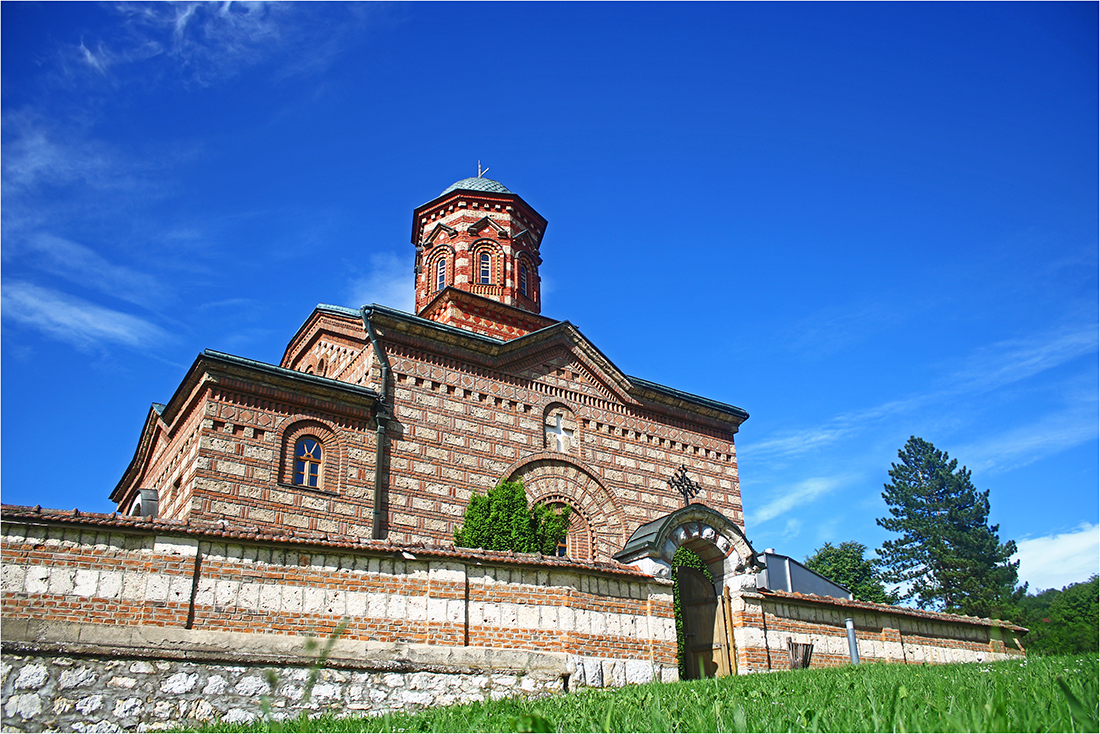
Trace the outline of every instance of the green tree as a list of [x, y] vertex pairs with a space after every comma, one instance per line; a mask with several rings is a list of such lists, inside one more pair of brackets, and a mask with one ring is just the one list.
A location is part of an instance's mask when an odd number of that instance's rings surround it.
[[1060, 590], [1051, 589], [1024, 598], [1020, 605], [1027, 611], [1023, 623], [1030, 630], [1022, 642], [1029, 654], [1050, 654], [1054, 655], [1096, 652], [1100, 649], [1098, 634], [1100, 627], [1100, 577], [1094, 574], [1087, 581], [1069, 585]]
[[520, 481], [502, 481], [485, 495], [473, 494], [464, 513], [462, 526], [456, 531], [455, 542], [457, 546], [490, 550], [553, 554], [556, 546], [565, 537], [568, 528], [569, 508], [540, 505], [530, 508], [523, 485]]
[[873, 561], [864, 557], [866, 545], [853, 541], [845, 541], [836, 546], [827, 542], [806, 559], [805, 566], [851, 591], [854, 597], [859, 600], [880, 603], [892, 603], [894, 600], [886, 591], [881, 580], [876, 575]]
[[884, 485], [883, 496], [891, 516], [876, 521], [886, 530], [900, 534], [900, 538], [885, 541], [878, 551], [882, 581], [900, 585], [900, 600], [914, 600], [918, 607], [941, 609], [948, 612], [979, 616], [1015, 617], [1019, 614], [1017, 605], [1027, 587], [1016, 588], [1018, 563], [1010, 560], [1016, 549], [1015, 542], [1000, 543], [997, 526], [988, 524], [989, 491], [979, 492], [974, 488], [967, 468], [956, 469], [958, 463], [923, 439], [911, 437], [899, 454], [900, 463], [893, 463], [889, 473], [892, 482]]

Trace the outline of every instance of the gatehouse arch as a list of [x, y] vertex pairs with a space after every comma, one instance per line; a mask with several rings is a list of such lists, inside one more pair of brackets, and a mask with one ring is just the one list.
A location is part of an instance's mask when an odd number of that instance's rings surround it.
[[[695, 503], [640, 526], [614, 558], [621, 563], [632, 565], [657, 577], [672, 579], [677, 602], [678, 642], [681, 674], [684, 678], [709, 677], [728, 675], [736, 672], [730, 591], [754, 586], [759, 566], [756, 553], [738, 525], [706, 505]], [[682, 548], [690, 550], [705, 564], [706, 572], [682, 564], [675, 554]]]

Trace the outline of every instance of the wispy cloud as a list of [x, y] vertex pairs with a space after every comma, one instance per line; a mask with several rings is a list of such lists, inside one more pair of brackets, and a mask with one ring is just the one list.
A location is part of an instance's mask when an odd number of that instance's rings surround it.
[[[966, 359], [965, 365], [942, 379], [937, 388], [925, 393], [917, 393], [864, 409], [842, 413], [817, 426], [780, 432], [758, 443], [746, 442], [741, 449], [742, 456], [756, 461], [799, 456], [811, 453], [867, 430], [886, 419], [912, 414], [932, 404], [945, 404], [961, 396], [986, 393], [1026, 379], [1098, 350], [1096, 325], [1083, 325], [1072, 329], [1061, 329], [1044, 337], [1004, 341], [978, 349]], [[1072, 425], [1054, 425], [1052, 435], [1026, 437], [1022, 428], [1012, 446], [1005, 445], [1004, 456], [1025, 450], [1029, 439], [1035, 447], [1044, 446], [1053, 448], [1072, 440], [1071, 446], [1096, 435], [1095, 427], [1089, 436], [1079, 415], [1071, 420]], [[1090, 418], [1096, 423], [1094, 410]], [[988, 455], [992, 458], [992, 451], [983, 451]], [[1095, 395], [1090, 404], [1096, 405]]]
[[871, 338], [874, 334], [890, 328], [906, 318], [906, 314], [894, 303], [865, 303], [856, 305], [819, 310], [792, 326], [783, 342], [785, 347], [803, 357], [826, 357], [848, 347]]
[[1087, 580], [1090, 575], [1100, 571], [1100, 526], [1083, 522], [1074, 531], [1018, 541], [1015, 559], [1020, 561], [1019, 580], [1028, 582], [1031, 593], [1050, 588], [1060, 588], [1069, 584]]
[[148, 306], [163, 300], [167, 288], [156, 278], [126, 266], [114, 264], [90, 248], [67, 239], [47, 234], [38, 234], [30, 238], [25, 253], [32, 261], [32, 266], [77, 284], [132, 303]]
[[148, 349], [170, 337], [166, 332], [154, 324], [135, 316], [99, 306], [79, 298], [21, 281], [11, 281], [3, 284], [0, 294], [3, 318], [38, 330], [49, 336], [85, 351], [96, 351], [104, 345], [122, 345], [137, 349]]
[[[76, 183], [100, 187], [118, 181], [116, 160], [101, 145], [88, 143], [75, 145], [72, 141], [78, 137], [78, 133], [56, 134], [54, 130], [34, 113], [26, 110], [3, 115], [4, 136], [2, 169], [3, 173], [3, 191], [5, 198], [46, 186], [58, 187]], [[61, 138], [71, 142], [60, 142]]]
[[[326, 68], [361, 31], [363, 24], [378, 10], [339, 6], [342, 16], [307, 11], [293, 3], [270, 2], [171, 2], [167, 3], [120, 3], [110, 6], [123, 21], [102, 37], [73, 39], [62, 48], [60, 69], [66, 79], [107, 80], [114, 84], [130, 82], [149, 84], [165, 77], [181, 79], [184, 83], [208, 87], [235, 77], [244, 70], [265, 63], [275, 63], [277, 76], [301, 73], [316, 73]], [[152, 68], [145, 63], [137, 74], [139, 63], [157, 61]]]
[[353, 278], [349, 284], [349, 305], [358, 306], [375, 303], [410, 312], [415, 308], [414, 278], [411, 259], [401, 258], [391, 253], [380, 253], [371, 255], [369, 269], [365, 274]]
[[[789, 487], [778, 487], [768, 490], [772, 498], [756, 497], [754, 503], [759, 507], [748, 516], [748, 523], [755, 524], [766, 522], [838, 489], [849, 480], [844, 476], [810, 478]], [[764, 500], [763, 504], [759, 504], [760, 500]]]
[[965, 456], [967, 468], [974, 470], [986, 470], [994, 474], [1025, 466], [1046, 457], [1097, 438], [1100, 433], [1095, 399], [1091, 402], [1078, 404], [1068, 409], [1049, 414], [1027, 424], [992, 435], [986, 435], [978, 442], [957, 449], [958, 456]]
[[780, 432], [773, 437], [757, 443], [748, 442], [739, 450], [743, 457], [750, 457], [755, 461], [795, 457], [816, 451], [856, 434], [885, 418], [909, 412], [930, 401], [932, 396], [915, 396], [910, 398], [891, 401], [866, 409], [839, 414], [824, 424], [806, 429]]
[[1095, 323], [1060, 329], [1052, 333], [1025, 339], [1006, 340], [980, 348], [968, 357], [963, 367], [949, 377], [947, 389], [951, 392], [986, 392], [1020, 381], [1059, 366], [1075, 358], [1094, 353], [1100, 348], [1100, 337]]

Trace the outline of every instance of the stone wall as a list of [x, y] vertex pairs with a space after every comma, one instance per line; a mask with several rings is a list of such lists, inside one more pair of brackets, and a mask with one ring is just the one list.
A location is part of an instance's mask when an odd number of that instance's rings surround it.
[[4, 654], [1, 668], [4, 730], [149, 731], [202, 722], [246, 722], [265, 717], [277, 720], [304, 714], [362, 715], [415, 710], [426, 707], [516, 695], [544, 695], [563, 691], [569, 672], [578, 666], [568, 655], [494, 650], [440, 648], [436, 646], [337, 641], [321, 667], [318, 648], [310, 649], [303, 637], [210, 632], [176, 629], [39, 622], [4, 623]]
[[845, 619], [853, 618], [860, 662], [935, 663], [973, 662], [1007, 658], [1025, 654], [1019, 639], [1024, 629], [999, 621], [931, 612], [900, 607], [793, 593], [745, 591], [732, 596], [733, 626], [739, 673], [790, 669], [787, 638], [796, 643], [812, 643], [814, 648], [810, 667], [848, 665], [850, 658]]

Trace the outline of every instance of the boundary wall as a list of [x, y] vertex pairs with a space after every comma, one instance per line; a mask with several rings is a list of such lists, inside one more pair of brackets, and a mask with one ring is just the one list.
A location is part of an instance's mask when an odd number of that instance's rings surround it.
[[854, 623], [860, 661], [915, 664], [977, 662], [1012, 658], [1025, 654], [1020, 638], [1027, 630], [1002, 621], [932, 612], [902, 607], [797, 593], [760, 590], [733, 593], [731, 606], [738, 673], [790, 669], [787, 641], [814, 644], [810, 667], [829, 667], [851, 664], [845, 620], [850, 617]]
[[[374, 714], [514, 695], [547, 695], [576, 689], [678, 679], [671, 583], [627, 566], [516, 554], [249, 533], [158, 520], [5, 507], [0, 544], [3, 626], [0, 706], [3, 730], [150, 731], [207, 721], [246, 722], [265, 715], [277, 720], [302, 713]], [[1027, 630], [1003, 622], [796, 593], [729, 589], [728, 614], [737, 673], [789, 669], [787, 641], [814, 644], [813, 668], [849, 664], [845, 619], [853, 618], [863, 662], [939, 663], [996, 660], [1024, 654], [1019, 638]], [[318, 658], [318, 641], [343, 628], [311, 687], [308, 682]]]
[[[577, 686], [599, 686], [676, 679], [676, 646], [671, 584], [622, 566], [510, 554], [303, 539], [279, 539], [144, 520], [41, 511], [49, 516], [35, 523], [6, 512], [2, 537], [3, 728], [30, 731], [47, 729], [98, 730], [167, 728], [193, 720], [227, 718], [243, 721], [261, 715], [263, 694], [280, 717], [313, 710], [381, 713], [493, 696], [558, 692]], [[317, 656], [304, 641], [329, 636], [341, 623], [347, 623], [309, 701], [302, 701], [300, 688]]]

